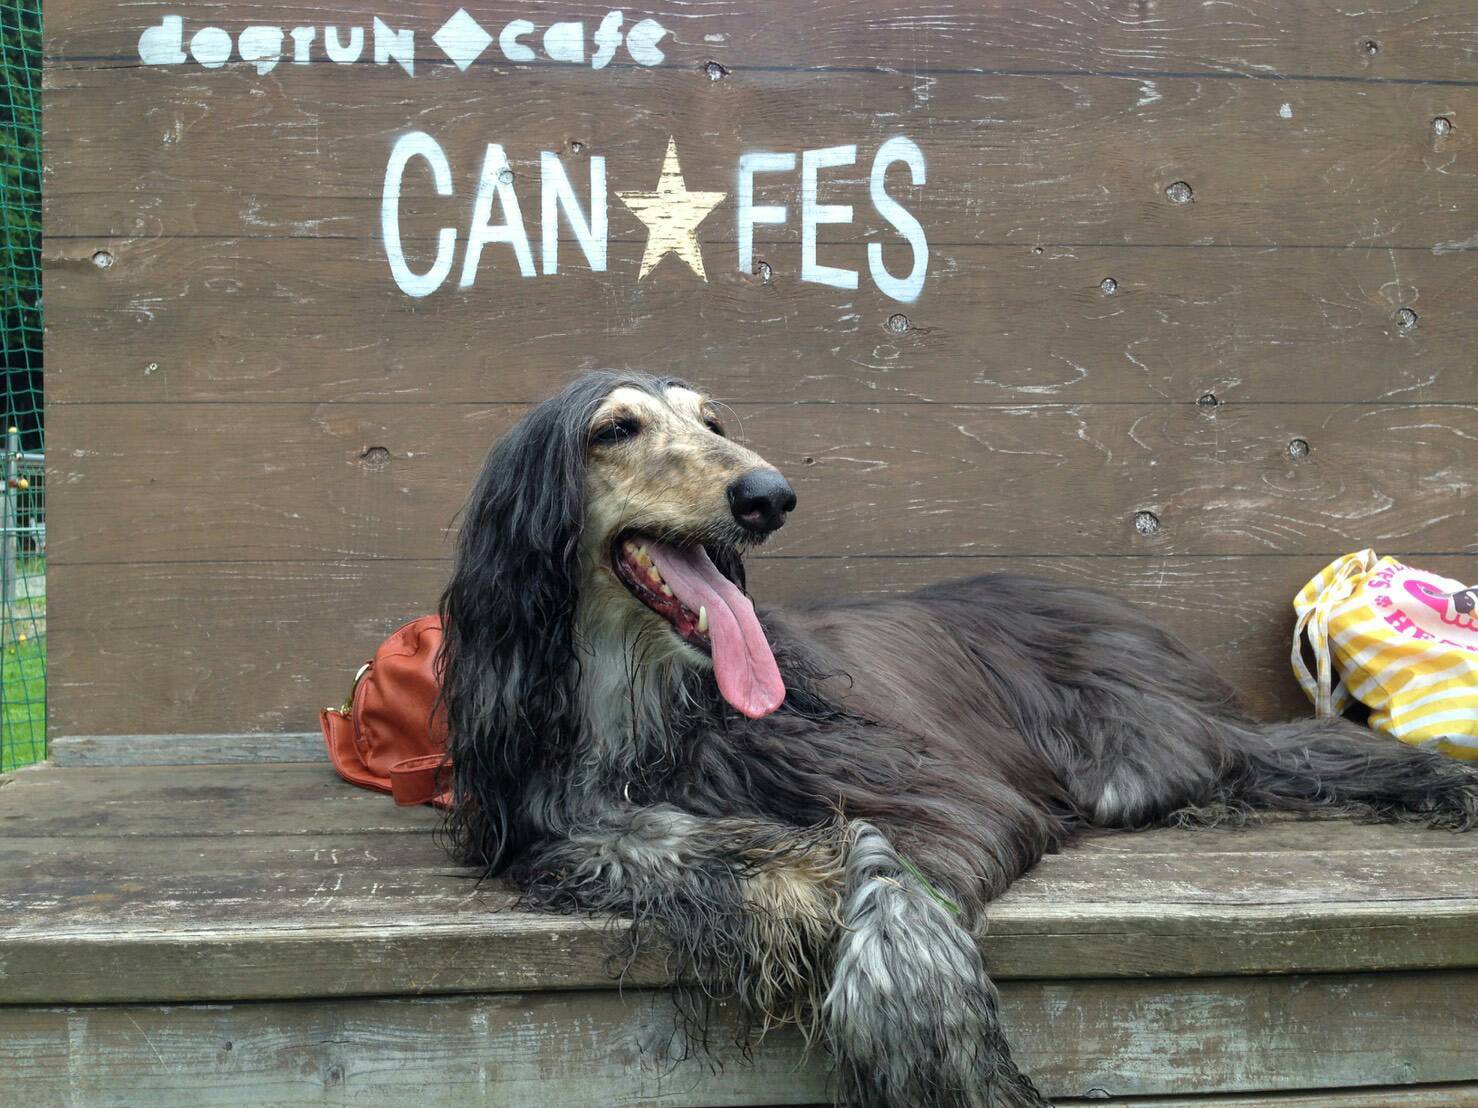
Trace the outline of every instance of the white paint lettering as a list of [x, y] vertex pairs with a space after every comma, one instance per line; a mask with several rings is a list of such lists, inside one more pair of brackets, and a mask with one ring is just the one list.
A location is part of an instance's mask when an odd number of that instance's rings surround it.
[[206, 27], [195, 33], [190, 42], [190, 52], [197, 62], [206, 68], [219, 68], [229, 59], [232, 48], [232, 41], [230, 35], [219, 27]]
[[584, 52], [583, 23], [577, 21], [554, 23], [544, 32], [543, 43], [545, 52], [551, 60], [580, 64], [584, 62]]
[[339, 39], [338, 27], [329, 24], [324, 31], [324, 46], [327, 56], [337, 64], [352, 64], [361, 56], [364, 45], [364, 33], [362, 27], [353, 27], [349, 29], [349, 40], [347, 44], [342, 44]]
[[848, 145], [802, 151], [801, 199], [802, 257], [801, 279], [844, 289], [857, 289], [859, 276], [854, 270], [822, 265], [817, 262], [817, 225], [824, 223], [850, 223], [854, 217], [852, 205], [822, 205], [818, 203], [818, 173], [819, 169], [854, 165], [856, 158], [856, 145]]
[[399, 63], [407, 75], [414, 75], [415, 52], [414, 47], [414, 31], [407, 29], [395, 31], [377, 16], [373, 19], [374, 59], [376, 64], [385, 65], [394, 60]]
[[311, 46], [315, 38], [316, 28], [312, 26], [295, 27], [289, 32], [294, 44], [293, 64], [309, 64], [311, 60]]
[[922, 185], [927, 181], [924, 156], [917, 144], [904, 136], [895, 136], [882, 143], [873, 161], [870, 184], [871, 200], [879, 215], [895, 227], [912, 248], [913, 264], [907, 277], [895, 278], [886, 269], [883, 260], [883, 246], [879, 243], [868, 243], [869, 272], [880, 290], [891, 298], [905, 303], [914, 301], [921, 294], [926, 275], [929, 250], [924, 230], [916, 218], [886, 192], [886, 171], [893, 162], [902, 162], [909, 167], [911, 184]]
[[[465, 289], [474, 283], [483, 245], [504, 241], [513, 247], [522, 276], [535, 276], [532, 254], [518, 199], [512, 185], [513, 174], [503, 147], [498, 144], [488, 144], [479, 182], [459, 286]], [[489, 222], [495, 196], [499, 203], [505, 222], [494, 225]]]
[[634, 25], [627, 35], [626, 43], [628, 52], [634, 61], [643, 66], [656, 66], [663, 62], [665, 55], [657, 46], [668, 31], [656, 19], [646, 18]]
[[605, 160], [603, 156], [595, 155], [590, 157], [590, 184], [591, 207], [590, 218], [586, 219], [562, 162], [554, 152], [542, 151], [540, 157], [541, 181], [541, 222], [543, 271], [546, 275], [557, 273], [558, 225], [559, 210], [563, 208], [573, 233], [593, 272], [604, 272], [607, 267], [607, 202]]
[[742, 154], [739, 161], [737, 199], [738, 263], [740, 271], [747, 274], [753, 269], [753, 249], [754, 227], [759, 224], [783, 224], [788, 216], [785, 205], [765, 205], [757, 206], [753, 205], [754, 174], [765, 172], [789, 172], [795, 169], [795, 155], [790, 153], [756, 152]]
[[535, 60], [535, 51], [530, 47], [519, 42], [518, 38], [531, 34], [535, 31], [535, 26], [530, 20], [518, 19], [510, 22], [504, 26], [498, 37], [499, 46], [505, 57], [511, 62], [526, 62]]
[[141, 34], [138, 45], [140, 60], [146, 65], [182, 64], [186, 59], [183, 47], [183, 16], [165, 15], [158, 26], [149, 27]]
[[450, 272], [454, 259], [456, 232], [454, 228], [444, 227], [439, 230], [436, 255], [430, 271], [419, 275], [410, 269], [403, 252], [399, 226], [399, 206], [404, 173], [409, 160], [419, 156], [430, 164], [437, 194], [444, 197], [452, 194], [451, 170], [444, 151], [432, 137], [424, 132], [411, 132], [400, 137], [392, 149], [386, 170], [382, 195], [381, 220], [382, 241], [394, 280], [407, 295], [418, 298], [427, 296], [441, 286]]
[[610, 11], [602, 20], [594, 34], [593, 39], [597, 49], [592, 59], [591, 68], [597, 70], [602, 69], [613, 59], [622, 39], [620, 28], [624, 19], [622, 11]]
[[276, 67], [281, 55], [284, 35], [281, 27], [275, 26], [255, 25], [246, 28], [238, 38], [238, 49], [243, 62], [254, 63], [258, 75], [264, 75]]

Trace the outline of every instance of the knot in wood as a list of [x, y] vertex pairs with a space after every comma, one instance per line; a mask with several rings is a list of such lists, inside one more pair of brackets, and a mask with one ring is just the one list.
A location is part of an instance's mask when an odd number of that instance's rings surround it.
[[1165, 194], [1172, 203], [1183, 204], [1191, 202], [1194, 195], [1191, 187], [1186, 181], [1176, 181], [1165, 188]]
[[1114, 278], [1110, 277], [1105, 277], [1100, 283], [1099, 288], [1104, 294], [1111, 295], [1117, 292], [1118, 284]]
[[1410, 331], [1416, 326], [1419, 319], [1418, 314], [1413, 310], [1407, 307], [1403, 307], [1397, 312], [1396, 320], [1398, 327], [1403, 331]]
[[714, 60], [709, 60], [703, 66], [703, 70], [705, 74], [711, 82], [716, 82], [729, 75], [730, 70], [726, 67]]
[[1310, 452], [1310, 445], [1304, 438], [1294, 438], [1287, 444], [1287, 452], [1290, 457], [1296, 459], [1307, 457]]
[[1134, 520], [1134, 525], [1137, 532], [1143, 535], [1152, 535], [1157, 533], [1161, 527], [1160, 521], [1156, 514], [1147, 510], [1140, 510], [1135, 513]]
[[908, 331], [911, 326], [911, 322], [906, 316], [901, 313], [895, 313], [890, 316], [886, 322], [886, 329], [890, 332], [896, 334], [901, 334]]

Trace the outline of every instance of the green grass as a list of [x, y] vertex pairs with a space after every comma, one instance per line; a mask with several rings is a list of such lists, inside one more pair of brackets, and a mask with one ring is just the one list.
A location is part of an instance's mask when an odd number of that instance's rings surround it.
[[44, 640], [28, 638], [24, 641], [7, 641], [0, 648], [0, 772], [41, 760], [45, 755], [46, 647]]

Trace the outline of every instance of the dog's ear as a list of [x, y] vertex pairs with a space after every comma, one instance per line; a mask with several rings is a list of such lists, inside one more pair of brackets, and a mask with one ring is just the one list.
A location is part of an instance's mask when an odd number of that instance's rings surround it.
[[453, 802], [448, 824], [453, 848], [469, 863], [500, 871], [527, 845], [528, 831], [519, 798], [544, 756], [567, 745], [573, 734], [570, 677], [575, 667], [573, 628], [579, 593], [578, 546], [584, 511], [585, 413], [568, 391], [539, 405], [496, 444], [486, 460], [467, 504], [451, 578], [439, 605], [445, 628], [440, 664], [453, 763]]

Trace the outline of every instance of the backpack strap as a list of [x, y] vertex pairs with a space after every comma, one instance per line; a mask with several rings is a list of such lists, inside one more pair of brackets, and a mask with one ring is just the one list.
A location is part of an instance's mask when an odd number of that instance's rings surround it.
[[448, 807], [451, 799], [448, 781], [452, 764], [444, 755], [436, 754], [405, 759], [391, 766], [390, 771], [391, 792], [395, 803], [400, 806], [414, 806], [430, 802], [438, 807]]

